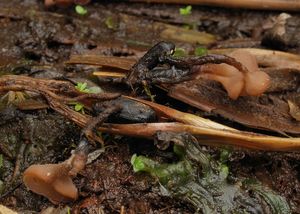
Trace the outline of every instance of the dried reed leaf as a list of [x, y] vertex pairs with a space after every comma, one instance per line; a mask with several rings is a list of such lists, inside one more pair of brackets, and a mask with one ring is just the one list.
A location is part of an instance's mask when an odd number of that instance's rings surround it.
[[131, 0], [129, 1], [136, 2], [145, 2], [150, 3], [148, 2], [163, 3], [183, 4], [204, 5], [218, 7], [240, 8], [252, 9], [265, 10], [271, 10], [292, 11], [299, 11], [300, 9], [300, 2], [296, 1], [282, 0], [270, 0], [266, 1], [258, 0], [248, 0], [246, 1], [234, 0], [185, 0], [184, 2], [181, 0]]
[[[251, 48], [239, 48], [248, 52], [249, 52], [256, 57], [257, 60], [259, 65], [265, 67], [266, 67], [287, 68], [300, 70], [300, 55], [279, 51]], [[235, 50], [239, 50], [237, 49], [231, 48], [229, 49], [215, 49], [209, 50], [209, 53], [220, 54], [228, 54]]]

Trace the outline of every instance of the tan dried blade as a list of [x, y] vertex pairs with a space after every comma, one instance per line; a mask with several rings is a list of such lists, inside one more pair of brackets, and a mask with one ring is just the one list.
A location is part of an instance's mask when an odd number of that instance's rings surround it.
[[[257, 60], [259, 65], [265, 67], [288, 68], [300, 70], [300, 55], [279, 51], [270, 50], [253, 48], [238, 48], [240, 49], [249, 52], [256, 57]], [[220, 54], [228, 54], [235, 50], [239, 50], [234, 48], [230, 48], [228, 49], [215, 49], [209, 50], [209, 53]]]
[[129, 70], [133, 65], [136, 61], [133, 59], [110, 56], [106, 56], [94, 55], [88, 54], [90, 55], [71, 55], [70, 60], [69, 60], [64, 63], [69, 64], [82, 64], [95, 65], [108, 67], [121, 69], [124, 70]]
[[146, 138], [151, 138], [156, 132], [161, 131], [168, 131], [181, 133], [184, 132], [188, 132], [195, 136], [199, 139], [199, 143], [208, 145], [229, 146], [270, 151], [300, 151], [300, 138], [285, 138], [256, 134], [248, 132], [240, 131], [218, 130], [216, 129], [200, 127], [178, 123], [149, 123], [147, 124], [143, 123], [141, 124], [110, 124], [106, 127], [99, 127], [98, 130], [104, 132], [112, 133], [122, 135]]
[[252, 9], [263, 10], [270, 10], [291, 11], [299, 11], [300, 9], [300, 2], [291, 0], [270, 0], [266, 1], [258, 0], [249, 0], [245, 1], [237, 0], [184, 0], [186, 1], [178, 0], [131, 0], [129, 1], [136, 2], [145, 2], [150, 3], [148, 2], [157, 3], [162, 3], [183, 4], [204, 5], [218, 7], [240, 8]]
[[232, 128], [204, 118], [197, 116], [193, 114], [187, 113], [182, 112], [175, 109], [170, 108], [166, 106], [155, 103], [148, 101], [135, 98], [127, 96], [123, 96], [125, 97], [142, 103], [147, 105], [151, 107], [157, 112], [162, 115], [175, 120], [182, 123], [195, 126], [207, 128], [211, 128], [223, 130], [233, 130], [231, 131], [237, 130]]

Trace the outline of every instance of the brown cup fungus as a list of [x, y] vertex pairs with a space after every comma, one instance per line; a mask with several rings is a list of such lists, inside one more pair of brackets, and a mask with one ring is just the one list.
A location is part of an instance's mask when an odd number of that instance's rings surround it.
[[221, 83], [231, 99], [236, 99], [240, 96], [258, 96], [266, 91], [270, 84], [270, 77], [266, 73], [259, 70], [257, 62], [255, 57], [248, 52], [242, 50], [238, 50], [231, 53], [230, 56], [234, 58], [239, 62], [243, 64], [248, 70], [248, 72], [244, 73], [229, 65], [225, 64], [209, 64], [200, 66], [200, 72], [199, 76], [203, 78], [217, 81]]
[[75, 152], [69, 159], [61, 163], [55, 164], [33, 165], [26, 169], [23, 176], [23, 181], [26, 186], [32, 191], [36, 193], [44, 196], [48, 198], [51, 202], [55, 204], [68, 202], [76, 200], [78, 197], [78, 191], [76, 187], [72, 181], [72, 177], [76, 176], [78, 172], [82, 170], [86, 164], [87, 158], [87, 154], [83, 152]]

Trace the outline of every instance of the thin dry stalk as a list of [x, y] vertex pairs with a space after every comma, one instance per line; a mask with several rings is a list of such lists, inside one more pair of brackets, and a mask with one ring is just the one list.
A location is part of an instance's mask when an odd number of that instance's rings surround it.
[[185, 4], [202, 5], [219, 7], [240, 8], [252, 9], [263, 10], [272, 10], [293, 11], [299, 11], [300, 9], [300, 2], [296, 0], [267, 0], [269, 1], [263, 0], [184, 0], [186, 1], [178, 0], [130, 0], [128, 1], [137, 2], [144, 2], [151, 3], [149, 2], [158, 3], [164, 3], [181, 4]]
[[[123, 135], [147, 138], [152, 138], [157, 131], [168, 131], [180, 133], [184, 132], [188, 132], [194, 135], [198, 138], [200, 143], [211, 145], [219, 145], [223, 146], [226, 145], [251, 149], [275, 151], [295, 151], [300, 150], [300, 138], [287, 138], [275, 137], [234, 130], [229, 130], [217, 129], [210, 127], [204, 127], [192, 125], [187, 125], [180, 123], [149, 123], [147, 124], [144, 123], [140, 124], [103, 124], [103, 126], [98, 128], [99, 131], [116, 134]], [[73, 110], [69, 107], [58, 97], [59, 95], [52, 92], [53, 88], [48, 84], [43, 84], [46, 80], [37, 79], [26, 77], [9, 75], [11, 76], [4, 76], [0, 77], [0, 92], [15, 91], [22, 91], [26, 90], [36, 92], [44, 96], [47, 100], [51, 108], [63, 115], [74, 122], [81, 127], [86, 127], [91, 120], [90, 116], [81, 114]], [[12, 81], [15, 77], [16, 81]], [[64, 91], [66, 95], [68, 91]], [[61, 83], [58, 81], [54, 83]]]
[[147, 138], [151, 138], [156, 132], [161, 131], [167, 131], [180, 133], [184, 132], [188, 132], [197, 137], [200, 144], [223, 146], [230, 146], [251, 149], [271, 151], [300, 151], [300, 138], [283, 138], [257, 134], [248, 132], [240, 131], [234, 131], [220, 130], [209, 128], [199, 127], [190, 125], [186, 125], [179, 123], [149, 123], [147, 124], [108, 124], [107, 127], [98, 127], [99, 131], [122, 135]]
[[226, 130], [237, 131], [237, 130], [232, 128], [212, 121], [195, 115], [194, 114], [186, 113], [170, 108], [166, 106], [155, 103], [148, 101], [135, 98], [127, 96], [124, 96], [124, 97], [140, 102], [149, 106], [154, 109], [157, 113], [162, 114], [162, 116], [170, 118], [179, 122], [181, 122], [185, 124], [190, 125], [208, 128], [218, 129], [222, 130]]
[[135, 61], [136, 60], [132, 59], [117, 57], [108, 56], [90, 55], [71, 55], [70, 60], [65, 62], [67, 64], [85, 64], [99, 66], [113, 67], [125, 70], [129, 70], [135, 62]]
[[279, 51], [270, 50], [253, 48], [241, 48], [237, 49], [233, 48], [228, 48], [230, 49], [215, 49], [209, 50], [209, 53], [220, 54], [228, 54], [236, 50], [243, 50], [248, 52], [255, 56], [257, 60], [259, 65], [263, 67], [287, 68], [300, 70], [300, 55]]

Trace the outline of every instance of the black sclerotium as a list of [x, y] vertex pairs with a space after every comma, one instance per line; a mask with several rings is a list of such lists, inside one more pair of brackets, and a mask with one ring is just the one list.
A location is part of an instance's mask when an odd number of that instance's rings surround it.
[[[126, 82], [131, 86], [136, 84], [145, 81], [149, 84], [154, 83], [176, 83], [187, 80], [191, 78], [191, 74], [198, 70], [201, 65], [210, 63], [213, 64], [218, 64], [225, 63], [232, 66], [236, 68], [243, 73], [249, 71], [242, 64], [238, 62], [233, 58], [225, 55], [210, 54], [203, 56], [177, 57], [171, 56], [174, 52], [175, 48], [175, 44], [168, 42], [160, 42], [151, 48], [131, 69], [130, 73], [127, 77]], [[197, 65], [198, 69], [192, 69], [196, 67]]]
[[170, 42], [163, 42], [158, 43], [150, 49], [147, 52], [130, 70], [130, 72], [125, 78], [119, 79], [114, 80], [114, 82], [124, 82], [130, 86], [138, 85], [144, 83], [150, 84], [159, 83], [176, 83], [188, 80], [191, 78], [193, 73], [199, 70], [199, 66], [210, 63], [211, 64], [218, 64], [225, 63], [232, 66], [236, 68], [243, 73], [248, 72], [247, 68], [233, 58], [225, 55], [210, 54], [203, 56], [198, 56], [176, 57], [172, 56], [175, 50], [175, 45]]
[[163, 63], [167, 57], [172, 55], [174, 53], [175, 49], [175, 45], [173, 43], [167, 42], [163, 42], [163, 41], [158, 43], [149, 50], [147, 52], [130, 70], [130, 72], [125, 81], [128, 85], [134, 85], [138, 83], [141, 83], [145, 78], [147, 72], [156, 67], [159, 63]]
[[101, 102], [94, 104], [93, 109], [93, 110], [97, 115], [101, 114], [106, 111], [105, 110], [111, 106], [115, 106], [117, 105], [121, 107], [118, 111], [112, 114], [107, 118], [107, 122], [112, 123], [147, 123], [156, 121], [156, 114], [154, 110], [148, 106], [139, 102], [128, 99], [126, 98], [120, 97], [116, 99], [111, 101]]

